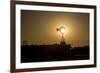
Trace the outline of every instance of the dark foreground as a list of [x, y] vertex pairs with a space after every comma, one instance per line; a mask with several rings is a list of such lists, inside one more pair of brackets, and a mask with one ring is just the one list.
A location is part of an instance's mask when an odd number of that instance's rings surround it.
[[65, 61], [70, 60], [84, 60], [89, 59], [89, 47], [87, 46], [81, 47], [77, 47], [71, 48], [71, 46], [69, 45], [61, 45], [56, 44], [52, 45], [22, 45], [21, 48], [21, 61], [22, 63], [31, 62], [40, 62], [55, 61], [62, 61], [67, 60]]

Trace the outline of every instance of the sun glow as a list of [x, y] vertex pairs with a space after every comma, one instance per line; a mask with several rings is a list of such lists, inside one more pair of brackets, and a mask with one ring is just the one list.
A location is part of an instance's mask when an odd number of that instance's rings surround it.
[[59, 31], [62, 33], [66, 32], [65, 31], [65, 28], [64, 27], [60, 27]]
[[65, 26], [59, 26], [56, 30], [65, 35], [66, 35], [66, 32], [68, 35], [68, 28]]

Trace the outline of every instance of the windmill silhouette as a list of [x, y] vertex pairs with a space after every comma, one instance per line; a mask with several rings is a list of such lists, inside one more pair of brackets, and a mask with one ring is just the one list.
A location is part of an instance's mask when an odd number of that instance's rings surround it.
[[64, 36], [65, 28], [66, 27], [62, 26], [56, 29], [56, 30], [60, 32], [61, 34], [61, 40], [60, 44], [65, 44]]

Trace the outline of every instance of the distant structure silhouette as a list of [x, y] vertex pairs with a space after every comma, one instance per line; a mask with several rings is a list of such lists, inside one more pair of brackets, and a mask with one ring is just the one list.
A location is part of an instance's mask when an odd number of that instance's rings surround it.
[[62, 26], [56, 29], [56, 30], [60, 32], [61, 34], [61, 39], [60, 44], [62, 44], [63, 45], [67, 43], [65, 42], [64, 37], [65, 27]]

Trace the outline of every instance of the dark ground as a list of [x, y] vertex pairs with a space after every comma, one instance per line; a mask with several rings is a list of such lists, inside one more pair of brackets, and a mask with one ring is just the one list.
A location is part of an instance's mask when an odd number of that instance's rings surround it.
[[52, 45], [22, 45], [21, 48], [21, 61], [22, 63], [31, 62], [40, 62], [55, 61], [62, 61], [67, 60], [65, 61], [70, 60], [84, 60], [89, 59], [89, 47], [87, 46], [81, 47], [77, 47], [71, 48], [71, 46], [67, 44], [68, 45], [64, 45], [54, 44]]

